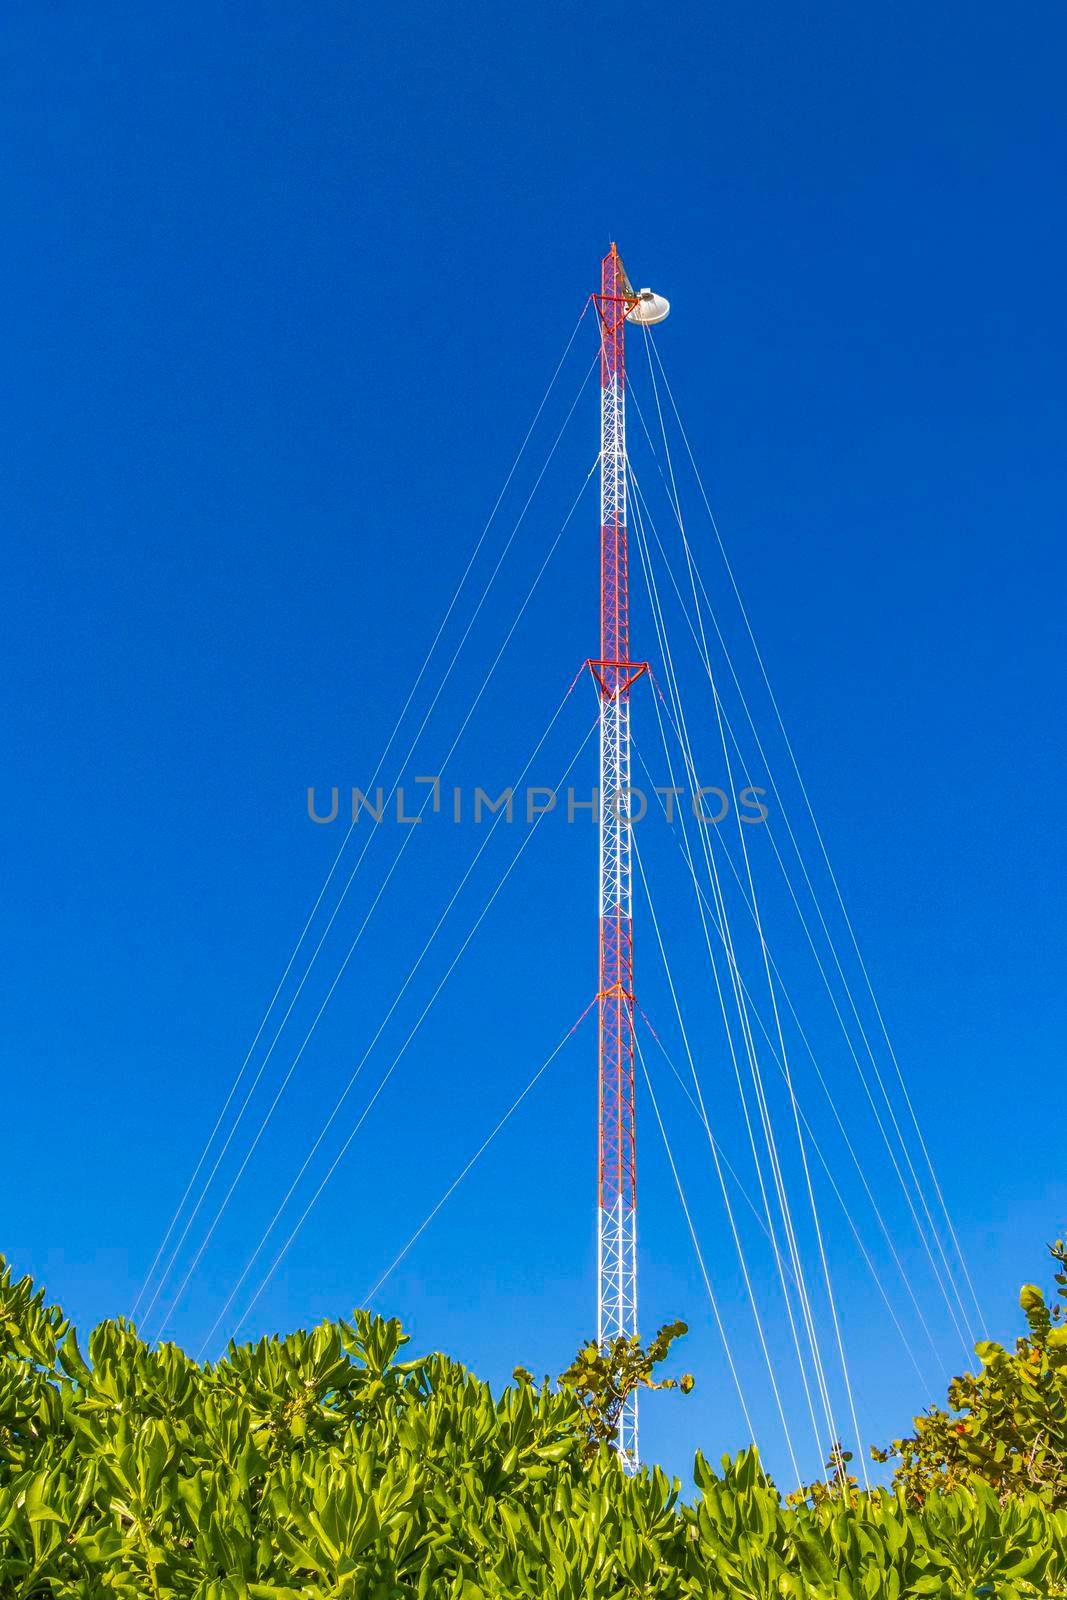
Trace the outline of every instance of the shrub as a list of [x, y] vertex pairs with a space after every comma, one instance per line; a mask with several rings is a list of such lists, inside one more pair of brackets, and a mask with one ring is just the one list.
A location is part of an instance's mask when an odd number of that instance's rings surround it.
[[1067, 1514], [1029, 1493], [1002, 1503], [993, 1490], [975, 1482], [910, 1509], [903, 1494], [881, 1491], [850, 1506], [842, 1496], [795, 1508], [784, 1504], [752, 1450], [714, 1469], [698, 1455], [696, 1502], [683, 1504], [679, 1485], [654, 1468], [627, 1479], [607, 1443], [590, 1448], [589, 1388], [511, 1385], [499, 1397], [444, 1355], [408, 1360], [400, 1324], [358, 1312], [348, 1321], [230, 1349], [225, 1359], [201, 1367], [171, 1344], [150, 1349], [123, 1319], [96, 1328], [84, 1354], [60, 1310], [0, 1264], [0, 1596], [89, 1600], [308, 1600], [698, 1600], [894, 1600], [921, 1595], [1020, 1598], [1067, 1593]]

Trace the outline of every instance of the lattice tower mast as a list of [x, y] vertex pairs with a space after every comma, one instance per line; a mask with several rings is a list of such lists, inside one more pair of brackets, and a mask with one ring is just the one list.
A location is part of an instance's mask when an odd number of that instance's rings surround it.
[[[627, 315], [637, 302], [614, 243], [602, 263], [601, 295], [597, 296], [601, 334], [600, 570], [600, 659], [591, 663], [600, 690], [599, 872], [598, 1276], [597, 1331], [601, 1347], [620, 1337], [636, 1337], [638, 1326], [634, 1063], [634, 1015], [631, 868], [629, 690], [647, 664], [630, 661], [629, 646], [624, 330]], [[616, 1446], [627, 1471], [636, 1471], [639, 1463], [637, 1394], [625, 1402]]]

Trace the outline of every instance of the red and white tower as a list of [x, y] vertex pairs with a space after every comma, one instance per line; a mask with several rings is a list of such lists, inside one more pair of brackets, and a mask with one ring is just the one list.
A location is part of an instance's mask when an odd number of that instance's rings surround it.
[[[600, 576], [600, 659], [591, 662], [600, 695], [599, 971], [598, 1299], [597, 1324], [599, 1344], [637, 1335], [637, 1294], [633, 971], [632, 942], [629, 689], [648, 664], [630, 661], [629, 644], [624, 332], [626, 321], [654, 322], [666, 315], [667, 303], [647, 290], [634, 294], [614, 243], [602, 264], [601, 294], [596, 297], [601, 329]], [[617, 1445], [625, 1470], [636, 1472], [639, 1462], [636, 1394], [624, 1406]]]

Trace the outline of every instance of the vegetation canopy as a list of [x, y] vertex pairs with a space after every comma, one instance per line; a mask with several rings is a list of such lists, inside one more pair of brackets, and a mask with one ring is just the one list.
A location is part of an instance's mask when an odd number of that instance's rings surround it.
[[101, 1324], [82, 1349], [59, 1308], [0, 1262], [0, 1596], [179, 1600], [625, 1600], [649, 1595], [671, 1600], [895, 1600], [929, 1595], [1007, 1600], [1067, 1594], [1067, 1509], [1064, 1492], [1064, 1324], [1034, 1289], [1023, 1291], [1028, 1330], [1014, 1354], [980, 1345], [981, 1374], [957, 1381], [949, 1402], [963, 1413], [927, 1412], [912, 1439], [898, 1441], [896, 1488], [860, 1495], [837, 1459], [831, 1480], [788, 1505], [765, 1476], [754, 1449], [714, 1467], [698, 1454], [694, 1503], [657, 1468], [625, 1478], [608, 1442], [626, 1384], [660, 1386], [652, 1371], [683, 1327], [669, 1324], [646, 1350], [630, 1340], [605, 1353], [587, 1346], [557, 1384], [534, 1385], [525, 1372], [499, 1396], [443, 1355], [406, 1360], [400, 1324], [357, 1311], [351, 1320], [231, 1349], [219, 1363], [200, 1366], [171, 1344], [151, 1349], [123, 1319]]

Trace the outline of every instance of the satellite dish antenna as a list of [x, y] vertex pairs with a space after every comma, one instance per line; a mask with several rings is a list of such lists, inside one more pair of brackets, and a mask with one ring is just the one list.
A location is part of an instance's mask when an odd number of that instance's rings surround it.
[[668, 316], [670, 308], [669, 303], [665, 298], [654, 293], [648, 288], [643, 288], [638, 292], [637, 301], [626, 314], [626, 321], [648, 326], [662, 322]]

